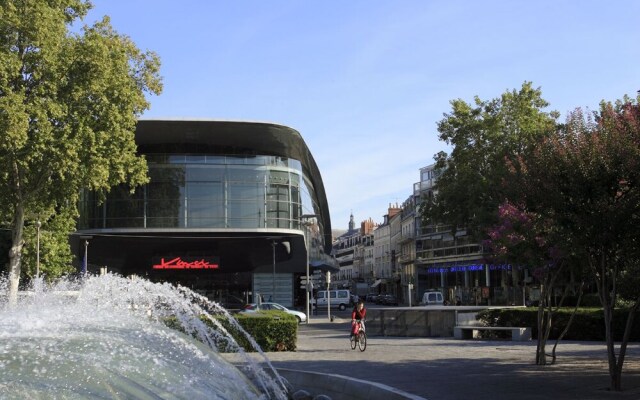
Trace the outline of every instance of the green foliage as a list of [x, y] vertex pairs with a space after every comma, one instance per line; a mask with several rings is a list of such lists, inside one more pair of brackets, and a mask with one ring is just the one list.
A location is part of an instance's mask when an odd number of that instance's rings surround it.
[[[246, 332], [252, 337], [262, 350], [267, 352], [280, 351], [296, 351], [298, 321], [294, 316], [278, 310], [269, 310], [250, 315], [240, 313], [233, 316]], [[224, 316], [213, 316], [231, 336], [242, 349], [247, 352], [253, 352], [257, 351], [243, 332], [241, 331]], [[162, 321], [169, 327], [185, 333], [176, 318], [169, 318]], [[228, 341], [222, 340], [217, 344], [219, 352], [231, 352], [233, 348]], [[212, 329], [218, 329], [206, 316], [202, 316], [201, 320]]]
[[[74, 272], [72, 265], [72, 260], [73, 256], [69, 248], [68, 239], [68, 232], [74, 231], [75, 223], [75, 219], [69, 210], [60, 210], [48, 218], [41, 220], [40, 237], [40, 275], [49, 281], [54, 280], [60, 277]], [[37, 252], [37, 234], [36, 221], [29, 221], [29, 223], [25, 228], [24, 234], [25, 246], [22, 253], [22, 261], [23, 267], [21, 270], [22, 278], [30, 279], [36, 275]]]
[[505, 185], [507, 173], [506, 161], [528, 150], [539, 137], [548, 135], [555, 130], [556, 111], [548, 113], [541, 111], [549, 105], [541, 96], [541, 89], [533, 89], [530, 82], [525, 82], [519, 91], [506, 92], [499, 98], [488, 101], [483, 101], [476, 97], [474, 106], [459, 99], [451, 101], [452, 112], [448, 114], [438, 124], [439, 139], [454, 147], [450, 155], [442, 152], [436, 156], [436, 171], [440, 175], [436, 183], [437, 196], [424, 203], [422, 210], [423, 219], [451, 225], [455, 227], [465, 226], [479, 238], [483, 235], [483, 229], [495, 223], [498, 206], [504, 201], [509, 187]]
[[[236, 314], [235, 317], [243, 328], [251, 335], [262, 349], [269, 352], [278, 351], [294, 351], [296, 348], [298, 321], [294, 316], [281, 311], [273, 310], [269, 310], [250, 315]], [[241, 335], [239, 342], [244, 349], [248, 351], [254, 351], [247, 340]]]
[[597, 117], [598, 123], [584, 116], [580, 110], [574, 111], [569, 117], [565, 131], [541, 142], [534, 153], [520, 162], [521, 178], [528, 186], [528, 203], [539, 212], [554, 217], [564, 238], [568, 239], [573, 247], [587, 252], [597, 259], [617, 257], [618, 250], [625, 246], [627, 251], [632, 250], [638, 221], [637, 208], [639, 204], [640, 158], [640, 147], [637, 143], [640, 135], [640, 128], [636, 133], [623, 126], [625, 119], [635, 119], [639, 120], [637, 107], [631, 107], [624, 114], [618, 115], [611, 106], [606, 106]]
[[[632, 304], [638, 301], [639, 294], [638, 291], [638, 287], [640, 287], [640, 260], [638, 260], [637, 256], [630, 255], [621, 260], [622, 266], [619, 279], [617, 289], [619, 295], [616, 306], [624, 305], [628, 307], [632, 306]], [[638, 250], [637, 246], [626, 249], [629, 253], [632, 249]]]
[[[456, 227], [464, 226], [478, 239], [482, 239], [485, 231], [489, 232], [498, 256], [535, 263], [538, 268], [534, 273], [544, 289], [540, 324], [528, 320], [528, 325], [541, 328], [538, 350], [543, 354], [546, 328], [556, 329], [560, 322], [552, 319], [549, 298], [563, 268], [572, 267], [570, 278], [579, 277], [596, 286], [603, 309], [602, 327], [607, 344], [608, 359], [613, 388], [618, 391], [626, 344], [622, 343], [619, 355], [615, 354], [613, 341], [622, 337], [621, 325], [628, 320], [616, 306], [626, 304], [633, 314], [640, 306], [640, 297], [636, 289], [640, 281], [640, 249], [637, 232], [640, 218], [640, 108], [635, 99], [626, 98], [614, 104], [603, 102], [598, 112], [585, 116], [579, 109], [570, 114], [565, 125], [556, 124], [557, 112], [545, 113], [541, 111], [548, 103], [526, 82], [519, 92], [505, 93], [502, 98], [487, 102], [475, 98], [475, 107], [460, 100], [452, 101], [453, 112], [439, 123], [440, 139], [454, 146], [451, 155], [439, 153], [436, 158], [436, 173], [440, 174], [435, 187], [437, 195], [426, 200], [421, 211], [425, 223], [444, 223]], [[509, 217], [498, 220], [499, 205], [512, 207]], [[544, 364], [544, 357], [537, 358], [536, 362]], [[583, 323], [590, 331], [596, 327]], [[497, 225], [500, 220], [505, 229]]]
[[589, 265], [605, 309], [612, 309], [618, 301], [617, 296], [636, 302], [640, 300], [636, 288], [640, 282], [638, 264], [640, 248], [636, 233], [640, 215], [637, 211], [640, 205], [640, 107], [630, 99], [625, 103], [619, 102], [615, 104], [603, 103], [599, 112], [587, 117], [579, 109], [571, 113], [563, 131], [540, 142], [534, 151], [517, 163], [512, 181], [526, 192], [526, 203], [530, 209], [555, 221], [557, 231], [556, 242], [565, 248], [571, 248], [584, 265]]
[[582, 299], [581, 300], [581, 306], [584, 307], [601, 307], [601, 302], [599, 297], [597, 293], [586, 293], [588, 294], [584, 294]]
[[[605, 341], [605, 331], [604, 316], [601, 308], [580, 308], [563, 340], [594, 341]], [[538, 335], [536, 322], [537, 314], [537, 308], [520, 308], [516, 309], [487, 309], [480, 312], [477, 319], [487, 326], [499, 326], [532, 327], [532, 337], [536, 339]], [[557, 311], [549, 338], [556, 339], [566, 326], [574, 308], [562, 308]], [[618, 341], [622, 340], [626, 322], [626, 317], [630, 309], [626, 309], [615, 309], [614, 324], [612, 328], [614, 340]], [[636, 342], [640, 341], [640, 316], [637, 312], [631, 332], [631, 341]]]
[[[65, 218], [77, 216], [76, 204], [81, 189], [90, 189], [102, 196], [112, 187], [123, 183], [131, 187], [147, 182], [147, 166], [144, 158], [137, 156], [134, 134], [137, 118], [150, 106], [145, 94], [159, 94], [162, 88], [157, 55], [151, 52], [142, 53], [128, 37], [116, 33], [110, 26], [108, 16], [93, 26], [84, 26], [80, 34], [71, 33], [68, 28], [73, 22], [84, 17], [91, 4], [88, 0], [64, 0], [56, 2], [5, 0], [0, 6], [0, 223], [11, 230], [15, 252], [10, 255], [10, 274], [19, 277], [24, 222], [37, 216], [54, 216], [62, 210]], [[45, 256], [50, 258], [46, 265], [58, 274], [61, 260], [67, 258], [68, 252], [53, 246], [46, 249]], [[68, 222], [61, 222], [59, 227], [67, 230], [63, 234], [73, 230]]]

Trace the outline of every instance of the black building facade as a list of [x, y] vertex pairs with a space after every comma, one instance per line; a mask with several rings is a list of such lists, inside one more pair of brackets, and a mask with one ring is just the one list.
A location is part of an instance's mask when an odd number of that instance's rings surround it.
[[98, 273], [103, 269], [126, 276], [136, 275], [155, 281], [166, 281], [186, 286], [222, 303], [255, 301], [258, 295], [289, 306], [298, 306], [304, 298], [304, 290], [300, 288], [300, 278], [306, 275], [307, 258], [313, 268], [332, 269], [336, 266], [331, 256], [331, 226], [327, 201], [320, 173], [311, 153], [298, 132], [286, 126], [266, 123], [196, 120], [139, 120], [136, 131], [137, 152], [147, 158], [150, 183], [132, 190], [127, 187], [114, 188], [103, 203], [92, 193], [83, 193], [80, 206], [81, 213], [77, 231], [72, 237], [72, 248], [76, 255], [78, 268], [83, 268], [85, 257], [88, 273]]

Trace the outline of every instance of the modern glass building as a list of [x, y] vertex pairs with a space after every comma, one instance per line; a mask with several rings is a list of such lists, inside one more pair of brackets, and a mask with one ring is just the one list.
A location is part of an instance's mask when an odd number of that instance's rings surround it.
[[197, 120], [139, 120], [136, 131], [137, 152], [147, 158], [150, 182], [132, 191], [127, 187], [115, 188], [103, 203], [92, 193], [83, 193], [80, 206], [81, 213], [77, 231], [72, 238], [72, 247], [77, 255], [78, 268], [82, 268], [86, 256], [88, 273], [98, 273], [102, 268], [127, 276], [136, 275], [155, 281], [169, 281], [189, 287], [223, 303], [238, 303], [255, 300], [258, 294], [287, 306], [304, 305], [305, 292], [300, 287], [300, 278], [306, 275], [307, 258], [312, 270], [336, 268], [331, 254], [331, 226], [327, 201], [320, 173], [312, 155], [298, 132], [286, 126], [264, 123]]

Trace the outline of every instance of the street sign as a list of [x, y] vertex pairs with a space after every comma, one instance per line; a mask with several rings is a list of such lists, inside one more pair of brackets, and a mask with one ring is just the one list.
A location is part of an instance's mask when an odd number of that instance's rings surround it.
[[306, 276], [301, 276], [300, 279], [300, 288], [306, 290], [310, 292], [313, 290], [314, 285], [319, 285], [319, 280], [314, 276], [310, 276], [308, 282]]

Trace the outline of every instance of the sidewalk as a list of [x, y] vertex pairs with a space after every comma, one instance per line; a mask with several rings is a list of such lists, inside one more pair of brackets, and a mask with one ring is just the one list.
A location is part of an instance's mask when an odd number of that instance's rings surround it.
[[544, 399], [565, 400], [640, 399], [640, 344], [632, 343], [628, 348], [622, 380], [623, 393], [612, 393], [607, 390], [609, 383], [606, 349], [603, 343], [589, 342], [562, 342], [557, 349], [557, 364], [542, 367], [534, 364], [536, 341], [524, 342], [476, 340], [459, 340], [448, 338], [369, 337], [366, 351], [350, 350], [348, 335], [349, 320], [337, 317], [332, 324], [325, 316], [312, 316], [310, 323], [300, 325], [297, 351], [266, 353], [275, 367], [342, 375], [384, 384], [430, 400], [449, 400], [472, 399], [476, 400], [511, 399], [523, 400]]

